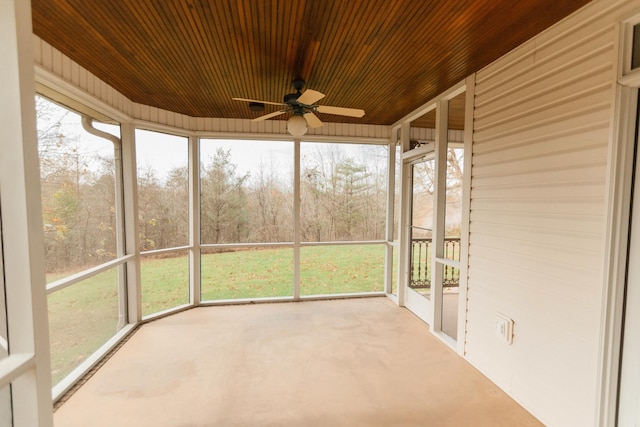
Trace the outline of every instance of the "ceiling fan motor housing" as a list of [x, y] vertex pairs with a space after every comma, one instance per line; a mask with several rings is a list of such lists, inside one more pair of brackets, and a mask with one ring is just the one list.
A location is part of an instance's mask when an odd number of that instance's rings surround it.
[[301, 90], [305, 86], [306, 82], [302, 79], [293, 79], [292, 84], [293, 87], [296, 91], [296, 93], [291, 93], [284, 96], [284, 103], [288, 105], [293, 111], [294, 115], [302, 116], [305, 112], [305, 109], [302, 104], [298, 103], [298, 98], [302, 95]]
[[295, 116], [301, 116], [305, 113], [308, 108], [298, 102], [298, 98], [301, 96], [301, 92], [298, 89], [298, 92], [285, 95], [284, 99], [284, 103], [287, 104], [292, 111]]
[[295, 93], [291, 93], [284, 96], [284, 103], [292, 107], [298, 105], [297, 100], [300, 96], [301, 94], [302, 93], [299, 92]]

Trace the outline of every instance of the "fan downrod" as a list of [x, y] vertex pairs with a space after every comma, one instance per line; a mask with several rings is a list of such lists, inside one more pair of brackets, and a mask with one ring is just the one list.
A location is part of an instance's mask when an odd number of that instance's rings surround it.
[[294, 111], [294, 115], [302, 115], [304, 111], [303, 111], [302, 107], [298, 104], [297, 100], [301, 95], [301, 89], [305, 86], [306, 82], [301, 79], [295, 79], [292, 81], [292, 85], [296, 91], [295, 93], [291, 93], [284, 96], [284, 103], [290, 106]]
[[296, 91], [300, 92], [305, 85], [307, 83], [302, 79], [297, 78], [292, 81], [292, 85]]

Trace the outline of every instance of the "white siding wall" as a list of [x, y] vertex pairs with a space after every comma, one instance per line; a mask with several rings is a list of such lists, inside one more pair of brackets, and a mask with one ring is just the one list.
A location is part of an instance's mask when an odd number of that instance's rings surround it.
[[[33, 39], [35, 64], [60, 79], [110, 107], [136, 120], [192, 131], [218, 133], [226, 135], [233, 134], [256, 134], [289, 135], [286, 129], [286, 120], [271, 120], [260, 122], [253, 122], [249, 120], [216, 118], [196, 118], [153, 107], [132, 102], [123, 95], [34, 34]], [[340, 137], [383, 139], [390, 138], [390, 126], [338, 123], [326, 123], [321, 128], [309, 129], [307, 136]]]
[[[602, 306], [607, 170], [607, 149], [610, 139], [615, 77], [617, 22], [631, 10], [640, 9], [640, 1], [597, 0], [476, 74], [471, 202], [466, 358], [549, 426], [587, 426], [594, 425]], [[515, 340], [511, 346], [500, 341], [493, 332], [496, 311], [515, 319]]]
[[[419, 141], [424, 142], [424, 141], [431, 142], [435, 141], [435, 128], [416, 128], [412, 127], [410, 130], [410, 139]], [[448, 130], [448, 137], [447, 141], [453, 142], [457, 142], [464, 143], [464, 130]]]

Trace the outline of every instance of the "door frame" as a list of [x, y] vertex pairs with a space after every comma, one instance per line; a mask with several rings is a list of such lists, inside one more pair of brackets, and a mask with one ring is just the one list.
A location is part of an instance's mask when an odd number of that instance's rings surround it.
[[[437, 285], [437, 277], [432, 277], [432, 295], [429, 301], [433, 305], [428, 316], [415, 314], [430, 325], [431, 331], [459, 354], [465, 355], [467, 303], [468, 254], [470, 227], [471, 185], [473, 122], [475, 78], [473, 74], [395, 124], [391, 127], [400, 126], [403, 151], [402, 158], [402, 188], [400, 225], [401, 235], [401, 242], [399, 262], [400, 279], [398, 289], [398, 305], [410, 308], [407, 303], [410, 235], [408, 231], [410, 220], [410, 189], [407, 181], [410, 177], [409, 162], [424, 155], [431, 150], [435, 152], [436, 160], [444, 158], [445, 169], [439, 173], [444, 173], [445, 178], [440, 178], [440, 184], [437, 184], [438, 194], [434, 199], [441, 198], [440, 206], [434, 205], [434, 212], [441, 211], [439, 222], [444, 223], [444, 192], [446, 185], [446, 155], [448, 135], [448, 101], [465, 92], [464, 167], [460, 254], [460, 275], [457, 341], [443, 333], [441, 326], [441, 296], [442, 292], [441, 283]], [[436, 134], [433, 148], [425, 146], [410, 150], [410, 122], [432, 110], [436, 110]], [[434, 243], [438, 237], [436, 227], [434, 227]], [[436, 274], [442, 268], [434, 268], [431, 274]], [[444, 230], [440, 227], [440, 232], [444, 238]], [[439, 297], [440, 303], [433, 304]], [[436, 290], [440, 285], [440, 292]]]
[[[640, 408], [636, 407], [640, 400], [640, 366], [637, 362], [640, 357], [640, 337], [632, 332], [640, 329], [640, 289], [637, 285], [640, 281], [640, 264], [632, 261], [640, 258], [640, 160], [638, 151], [636, 147], [633, 178], [632, 201], [630, 208], [630, 219], [625, 288], [624, 292], [623, 321], [621, 327], [621, 344], [620, 357], [618, 399], [616, 411], [616, 424], [626, 426], [640, 419]], [[636, 283], [635, 287], [630, 287], [630, 283]], [[640, 119], [637, 125], [640, 130]], [[637, 135], [635, 145], [638, 146]], [[625, 418], [621, 420], [624, 411]]]
[[[410, 281], [412, 251], [411, 250], [412, 237], [413, 191], [413, 169], [414, 165], [431, 160], [435, 157], [435, 143], [428, 143], [422, 146], [408, 152], [403, 155], [402, 178], [402, 187], [405, 194], [403, 208], [403, 230], [406, 237], [401, 250], [407, 255], [403, 257], [403, 278], [402, 282], [403, 292], [403, 305], [428, 324], [432, 325], [434, 314], [434, 310], [433, 279], [431, 283], [430, 295], [428, 299], [409, 287]], [[434, 194], [434, 209], [435, 205], [436, 194]]]
[[633, 178], [636, 119], [638, 112], [638, 88], [640, 88], [640, 72], [627, 73], [624, 66], [632, 51], [630, 32], [635, 24], [640, 22], [640, 13], [619, 21], [615, 49], [618, 56], [615, 85], [613, 90], [611, 116], [611, 132], [609, 136], [607, 175], [605, 222], [604, 231], [605, 235], [602, 302], [600, 337], [600, 344], [597, 379], [597, 398], [594, 413], [595, 424], [599, 426], [615, 425], [618, 411], [620, 374], [621, 366], [624, 297], [628, 257], [631, 198]]

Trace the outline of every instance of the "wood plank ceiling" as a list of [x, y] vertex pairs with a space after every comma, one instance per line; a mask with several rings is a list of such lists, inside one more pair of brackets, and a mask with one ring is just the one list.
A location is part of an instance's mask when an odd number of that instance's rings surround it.
[[[253, 118], [264, 113], [250, 111], [246, 103], [230, 100], [239, 97], [281, 102], [285, 94], [292, 92], [291, 80], [303, 77], [308, 87], [328, 95], [319, 104], [365, 109], [366, 115], [360, 119], [318, 114], [323, 121], [390, 125], [432, 98], [582, 6], [590, 0], [393, 0], [125, 0], [103, 1], [69, 0], [32, 0], [33, 32], [112, 86], [133, 101], [196, 117]], [[278, 107], [267, 106], [267, 113]]]

